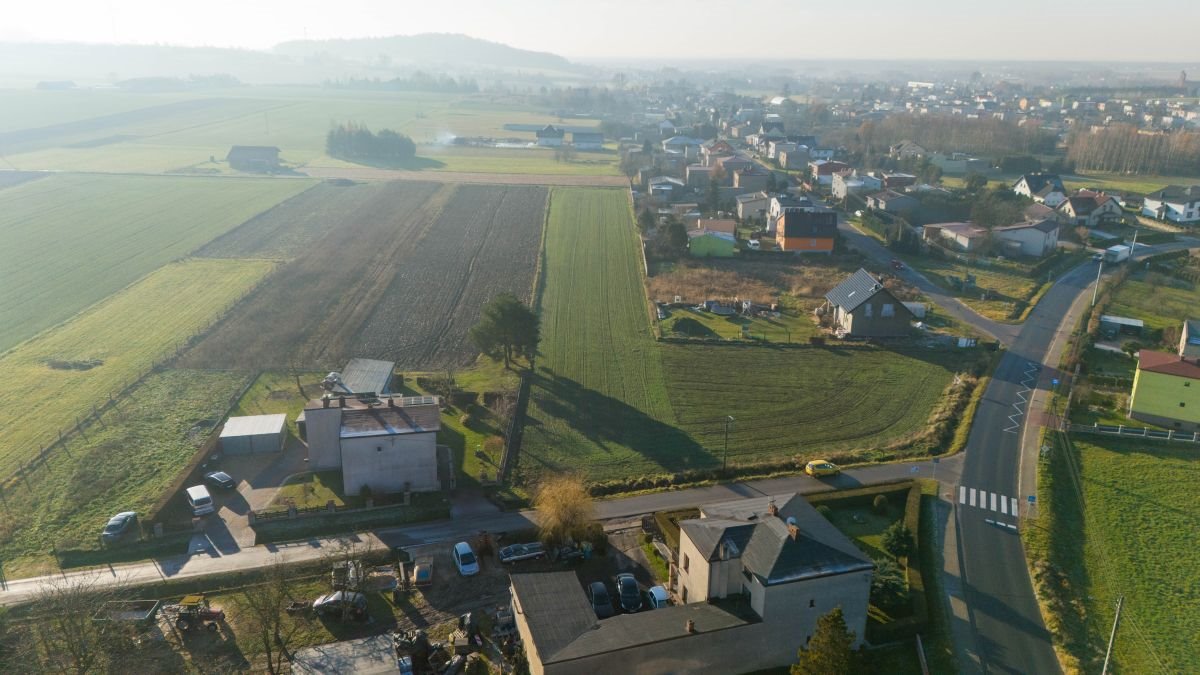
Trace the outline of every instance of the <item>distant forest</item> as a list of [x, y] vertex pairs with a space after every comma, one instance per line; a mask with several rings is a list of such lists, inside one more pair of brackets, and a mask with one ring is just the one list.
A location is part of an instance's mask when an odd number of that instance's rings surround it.
[[329, 156], [346, 159], [361, 159], [383, 161], [408, 160], [415, 156], [416, 146], [410, 137], [388, 129], [383, 129], [376, 133], [371, 132], [367, 127], [354, 123], [344, 123], [334, 126], [327, 134], [326, 151]]
[[1200, 176], [1200, 132], [1177, 131], [1173, 132], [1141, 133], [1133, 125], [1113, 125], [1113, 126], [1076, 131], [1069, 136], [1067, 158], [1077, 169], [1119, 173]]
[[351, 78], [344, 80], [326, 81], [325, 86], [329, 88], [342, 89], [394, 91], [412, 91], [442, 93], [477, 93], [480, 89], [476, 80], [464, 77], [458, 79], [444, 75], [432, 75], [418, 71], [406, 78], [394, 78], [390, 80], [383, 80], [376, 78]]
[[911, 141], [932, 152], [963, 152], [992, 156], [1019, 154], [1051, 154], [1055, 149], [1055, 136], [1034, 127], [1019, 127], [1011, 122], [995, 119], [973, 119], [958, 115], [915, 115], [905, 114], [887, 117], [877, 122], [869, 121], [862, 124], [842, 143], [853, 151], [869, 154], [886, 153], [890, 146], [905, 141]]

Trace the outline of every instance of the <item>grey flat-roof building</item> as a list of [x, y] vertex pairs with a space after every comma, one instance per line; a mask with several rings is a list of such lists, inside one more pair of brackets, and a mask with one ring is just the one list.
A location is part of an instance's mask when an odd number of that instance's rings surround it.
[[222, 453], [233, 455], [239, 455], [278, 452], [283, 450], [287, 434], [285, 413], [253, 416], [232, 417], [227, 420], [220, 435]]

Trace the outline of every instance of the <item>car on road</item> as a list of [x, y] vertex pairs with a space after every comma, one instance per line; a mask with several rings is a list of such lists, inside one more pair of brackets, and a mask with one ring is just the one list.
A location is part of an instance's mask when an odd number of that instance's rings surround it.
[[1102, 253], [1097, 253], [1092, 256], [1092, 261], [1095, 262], [1100, 262], [1102, 261], [1104, 257]]
[[101, 534], [101, 539], [103, 543], [115, 543], [130, 533], [136, 530], [137, 518], [137, 513], [132, 511], [118, 513], [108, 521]]
[[805, 465], [805, 473], [811, 476], [817, 477], [826, 476], [834, 476], [839, 474], [841, 470], [838, 466], [824, 459], [816, 459], [809, 462]]
[[546, 557], [546, 552], [543, 546], [540, 542], [533, 542], [524, 544], [513, 544], [500, 549], [499, 554], [500, 563], [507, 564], [514, 563], [526, 560], [539, 559]]
[[615, 580], [615, 584], [618, 591], [618, 599], [621, 609], [628, 613], [635, 613], [642, 610], [643, 606], [641, 592], [635, 577], [631, 574], [627, 573], [617, 574]]
[[480, 570], [479, 562], [474, 552], [468, 543], [464, 542], [455, 543], [452, 553], [452, 557], [460, 575], [465, 576], [472, 576], [478, 574]]
[[312, 609], [319, 616], [326, 616], [340, 619], [344, 618], [357, 621], [361, 621], [367, 619], [367, 598], [363, 593], [343, 590], [339, 590], [319, 597], [313, 602]]
[[895, 270], [901, 271], [905, 269], [905, 264], [900, 260], [894, 257], [890, 262], [891, 267]]
[[221, 471], [215, 471], [204, 474], [204, 481], [209, 485], [217, 488], [228, 489], [232, 489], [236, 487], [236, 482], [228, 473]]
[[603, 582], [598, 581], [590, 583], [588, 593], [591, 604], [597, 618], [602, 619], [613, 616], [615, 613], [607, 588]]

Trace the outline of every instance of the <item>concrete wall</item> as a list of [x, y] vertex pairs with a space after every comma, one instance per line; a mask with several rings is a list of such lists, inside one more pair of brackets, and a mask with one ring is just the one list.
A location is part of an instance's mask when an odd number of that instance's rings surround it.
[[1057, 242], [1054, 232], [1046, 233], [1034, 228], [1022, 228], [1015, 230], [994, 230], [993, 232], [997, 240], [1017, 242], [1020, 246], [1021, 253], [1028, 256], [1041, 257], [1051, 252], [1055, 249]]
[[856, 634], [856, 648], [864, 641], [872, 573], [868, 572], [850, 573], [765, 587], [763, 623], [776, 628], [777, 639], [784, 641], [792, 634], [797, 638], [796, 649], [805, 644], [807, 638], [815, 632], [817, 620], [837, 607], [842, 607], [848, 629]]
[[513, 614], [522, 646], [525, 651], [529, 667], [530, 675], [543, 675], [546, 671], [542, 663], [541, 656], [537, 650], [524, 613], [519, 603], [516, 593], [512, 592], [512, 586], [509, 586], [509, 593], [511, 600]]
[[344, 490], [347, 495], [358, 495], [363, 485], [369, 485], [374, 493], [398, 493], [404, 491], [406, 482], [412, 491], [434, 491], [441, 488], [437, 476], [436, 433], [428, 432], [402, 435], [347, 438], [341, 439], [341, 450]]
[[314, 471], [340, 469], [342, 465], [342, 458], [340, 444], [341, 408], [332, 407], [305, 410], [305, 421], [308, 446], [309, 469]]

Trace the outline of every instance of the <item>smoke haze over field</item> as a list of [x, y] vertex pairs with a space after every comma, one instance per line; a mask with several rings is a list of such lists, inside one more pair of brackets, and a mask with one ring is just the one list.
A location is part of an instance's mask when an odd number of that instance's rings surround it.
[[748, 57], [764, 59], [838, 58], [1192, 61], [1200, 60], [1200, 41], [1172, 29], [1200, 25], [1200, 4], [1192, 0], [1160, 0], [1152, 6], [1141, 7], [1117, 0], [1013, 0], [987, 3], [916, 0], [906, 3], [863, 0], [853, 3], [746, 0], [732, 5], [719, 0], [658, 0], [649, 3], [631, 0], [461, 0], [453, 5], [420, 1], [348, 0], [333, 4], [311, 0], [211, 0], [199, 3], [177, 0], [48, 0], [6, 5], [0, 41], [60, 41], [211, 46], [264, 49], [288, 40], [350, 38], [430, 32], [462, 33], [524, 49], [552, 52], [575, 60], [637, 58], [672, 60]]

